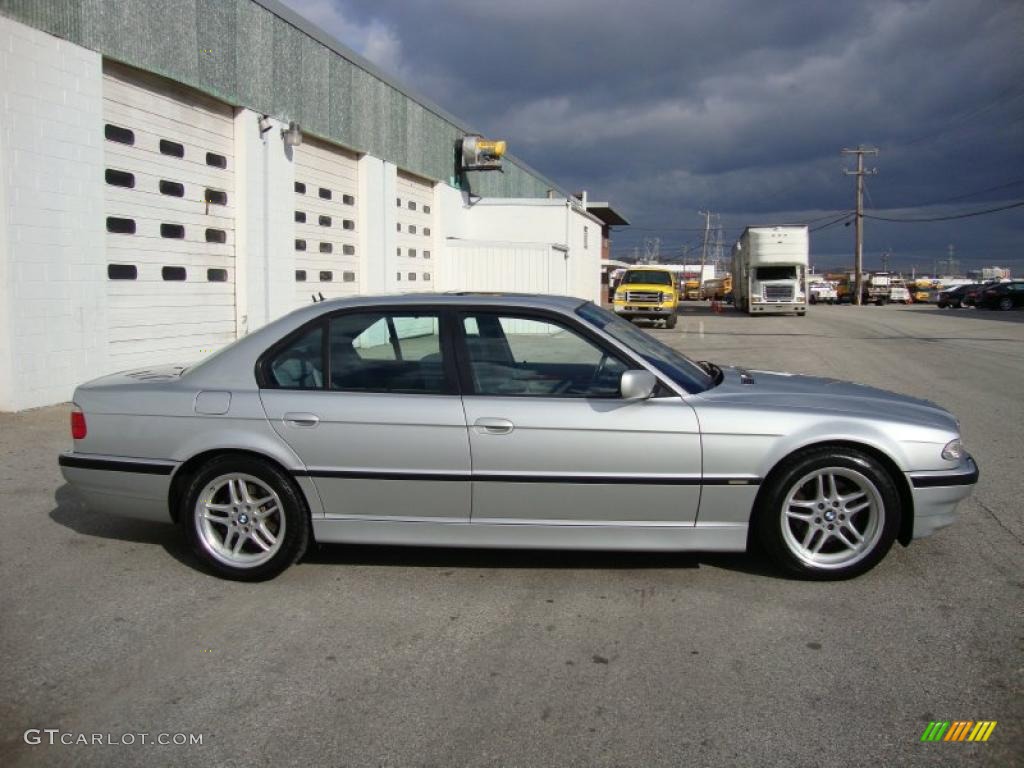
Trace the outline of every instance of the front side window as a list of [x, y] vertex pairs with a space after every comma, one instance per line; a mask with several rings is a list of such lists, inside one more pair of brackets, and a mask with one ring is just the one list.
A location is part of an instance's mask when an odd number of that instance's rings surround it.
[[442, 394], [448, 391], [441, 349], [439, 315], [429, 313], [405, 314], [376, 312], [347, 314], [333, 318], [330, 323], [329, 345], [330, 349], [330, 388], [336, 390], [363, 392], [381, 392], [419, 394]]
[[463, 318], [463, 329], [474, 390], [477, 395], [583, 398], [619, 397], [621, 375], [627, 368], [626, 364], [566, 326], [544, 319], [489, 313], [474, 313]]
[[640, 329], [632, 323], [588, 301], [576, 310], [577, 314], [589, 323], [603, 331], [641, 357], [690, 393], [702, 392], [715, 386], [715, 378], [694, 361]]

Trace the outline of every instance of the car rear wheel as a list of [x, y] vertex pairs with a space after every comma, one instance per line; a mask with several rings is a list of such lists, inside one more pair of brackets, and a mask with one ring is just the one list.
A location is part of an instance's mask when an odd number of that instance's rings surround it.
[[852, 448], [828, 447], [809, 450], [795, 456], [776, 472], [760, 501], [754, 526], [758, 539], [773, 560], [784, 569], [803, 578], [822, 580], [838, 580], [860, 575], [875, 566], [887, 553], [899, 529], [900, 507], [899, 494], [887, 470], [869, 455]]
[[273, 464], [254, 457], [224, 456], [211, 460], [192, 479], [183, 500], [179, 518], [187, 538], [195, 554], [221, 576], [241, 581], [259, 581], [273, 578], [302, 557], [309, 538], [309, 523], [304, 504], [291, 480]]
[[1013, 303], [1011, 297], [1004, 297], [999, 300], [998, 305], [999, 309], [1005, 311], [1010, 311], [1013, 307]]

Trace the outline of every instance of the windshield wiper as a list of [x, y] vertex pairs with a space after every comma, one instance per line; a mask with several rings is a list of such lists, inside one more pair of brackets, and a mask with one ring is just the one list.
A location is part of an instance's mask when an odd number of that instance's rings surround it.
[[724, 373], [720, 367], [709, 361], [697, 361], [697, 364], [711, 376], [715, 385], [720, 384], [724, 378]]

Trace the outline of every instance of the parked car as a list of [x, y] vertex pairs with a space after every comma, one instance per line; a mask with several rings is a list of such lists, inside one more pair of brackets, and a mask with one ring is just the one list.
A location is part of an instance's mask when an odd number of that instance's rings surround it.
[[938, 308], [960, 308], [964, 306], [968, 289], [980, 287], [969, 284], [962, 284], [939, 292], [937, 296], [936, 303]]
[[1015, 280], [1011, 281], [984, 285], [976, 298], [976, 306], [981, 308], [1007, 310], [1024, 306], [1024, 280]]
[[71, 417], [73, 448], [58, 457], [63, 474], [91, 509], [178, 524], [200, 560], [225, 577], [247, 580], [269, 579], [297, 561], [312, 542], [406, 545], [653, 551], [743, 551], [749, 534], [787, 571], [816, 580], [850, 577], [874, 567], [897, 539], [904, 545], [954, 522], [957, 503], [971, 493], [978, 469], [962, 446], [956, 418], [930, 402], [830, 379], [740, 369], [693, 361], [607, 310], [572, 297], [413, 294], [323, 301], [298, 310], [248, 335], [192, 367], [164, 366], [110, 375], [77, 387]]

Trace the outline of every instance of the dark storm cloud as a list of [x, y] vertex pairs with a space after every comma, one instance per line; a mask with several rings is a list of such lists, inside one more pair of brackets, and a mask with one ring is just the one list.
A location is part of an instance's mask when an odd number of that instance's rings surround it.
[[[515, 153], [568, 188], [583, 189], [623, 210], [636, 226], [618, 233], [615, 244], [627, 249], [646, 234], [677, 247], [691, 237], [680, 229], [699, 226], [698, 207], [721, 212], [730, 241], [745, 224], [806, 220], [852, 207], [852, 180], [842, 175], [839, 148], [866, 142], [880, 147], [879, 175], [869, 180], [870, 204], [880, 216], [941, 215], [1024, 198], [1024, 183], [925, 209], [909, 208], [1024, 179], [1024, 4], [961, 0], [849, 2], [736, 0], [700, 2], [600, 2], [593, 0], [525, 0], [497, 3], [462, 0], [377, 0], [372, 4], [335, 0], [288, 0], [290, 5], [444, 107], [488, 133], [509, 139]], [[953, 242], [964, 261], [1024, 265], [1024, 213], [1020, 210], [976, 219], [924, 225], [868, 223], [867, 253], [890, 248], [901, 263], [928, 265]], [[850, 230], [839, 225], [815, 234], [815, 249], [826, 259], [844, 260], [851, 247]]]

